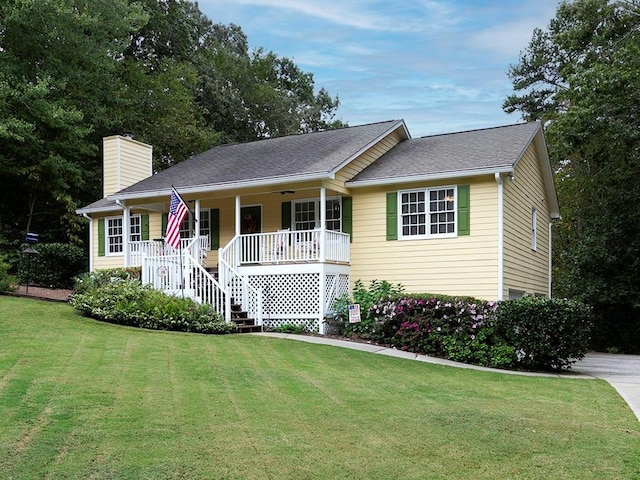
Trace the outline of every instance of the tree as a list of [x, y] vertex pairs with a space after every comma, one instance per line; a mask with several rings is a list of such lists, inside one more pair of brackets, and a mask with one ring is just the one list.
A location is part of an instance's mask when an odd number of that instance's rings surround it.
[[113, 76], [116, 66], [114, 60], [126, 46], [131, 33], [145, 18], [139, 7], [122, 0], [75, 1], [51, 0], [36, 2], [21, 0], [8, 0], [0, 3], [0, 138], [2, 142], [0, 153], [0, 226], [3, 236], [14, 238], [22, 236], [28, 223], [33, 230], [47, 233], [52, 237], [64, 237], [78, 240], [79, 221], [74, 211], [78, 203], [87, 198], [95, 198], [99, 168], [92, 160], [96, 158], [98, 144], [92, 134], [111, 128], [108, 112], [115, 101]]
[[521, 56], [519, 64], [511, 67], [509, 73], [517, 93], [508, 97], [503, 106], [507, 112], [519, 111], [526, 120], [539, 119], [546, 124], [550, 154], [556, 170], [556, 183], [564, 219], [554, 227], [555, 249], [554, 294], [574, 297], [594, 305], [600, 320], [594, 343], [599, 348], [618, 347], [628, 351], [640, 351], [640, 124], [640, 5], [633, 1], [577, 0], [561, 3], [547, 30], [535, 30], [530, 44]]

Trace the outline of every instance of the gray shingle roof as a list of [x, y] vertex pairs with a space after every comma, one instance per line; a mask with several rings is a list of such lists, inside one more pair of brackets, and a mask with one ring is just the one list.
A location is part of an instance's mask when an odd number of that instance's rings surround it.
[[226, 185], [240, 183], [250, 184], [260, 182], [276, 184], [315, 176], [319, 178], [326, 177], [380, 138], [396, 128], [405, 128], [402, 120], [390, 121], [312, 133], [288, 136], [239, 144], [222, 145], [192, 157], [172, 167], [120, 191], [115, 196], [127, 196], [149, 192], [167, 191], [173, 184], [178, 190], [205, 188], [222, 188]]
[[467, 173], [494, 170], [507, 170], [513, 167], [541, 127], [540, 123], [528, 123], [446, 134], [436, 135], [407, 140], [399, 144], [353, 178], [347, 185], [354, 186], [378, 182], [405, 181], [410, 177], [455, 176]]

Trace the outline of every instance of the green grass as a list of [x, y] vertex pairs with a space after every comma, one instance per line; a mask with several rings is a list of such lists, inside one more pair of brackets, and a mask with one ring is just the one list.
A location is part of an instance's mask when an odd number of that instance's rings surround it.
[[426, 364], [333, 347], [248, 335], [210, 336], [137, 330], [78, 317], [68, 305], [0, 296], [0, 479], [445, 479], [640, 479], [640, 424], [614, 390], [603, 381], [513, 376]]

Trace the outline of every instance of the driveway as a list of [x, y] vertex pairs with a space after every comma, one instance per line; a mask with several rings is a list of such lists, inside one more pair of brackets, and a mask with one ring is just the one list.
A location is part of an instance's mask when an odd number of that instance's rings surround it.
[[615, 388], [628, 404], [640, 421], [640, 356], [632, 355], [627, 355], [599, 353], [588, 353], [583, 360], [575, 363], [572, 367], [571, 371], [584, 375], [586, 375], [605, 380]]

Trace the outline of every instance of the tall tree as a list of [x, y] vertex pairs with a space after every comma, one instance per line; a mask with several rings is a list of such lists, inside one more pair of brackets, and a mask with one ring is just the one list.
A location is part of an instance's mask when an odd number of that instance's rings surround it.
[[115, 59], [127, 45], [131, 34], [145, 19], [140, 9], [124, 0], [87, 0], [83, 1], [47, 0], [35, 2], [24, 0], [6, 0], [0, 4], [0, 137], [2, 144], [0, 151], [0, 227], [7, 237], [15, 237], [30, 223], [32, 229], [60, 237], [75, 238], [79, 227], [77, 217], [73, 213], [78, 200], [95, 196], [96, 182], [92, 181], [100, 172], [91, 160], [96, 157], [97, 144], [91, 133], [110, 128], [108, 111], [116, 99], [112, 87], [114, 83]]
[[593, 345], [602, 348], [617, 346], [629, 351], [640, 351], [640, 38], [640, 3], [634, 1], [577, 0], [561, 3], [547, 30], [536, 30], [530, 43], [517, 64], [508, 71], [517, 92], [506, 99], [504, 107], [507, 112], [519, 111], [526, 120], [538, 119], [546, 123], [550, 151], [556, 170], [556, 182], [561, 204], [563, 219], [554, 229], [556, 248], [554, 255], [554, 286], [556, 294], [576, 297], [595, 306], [600, 319]]

